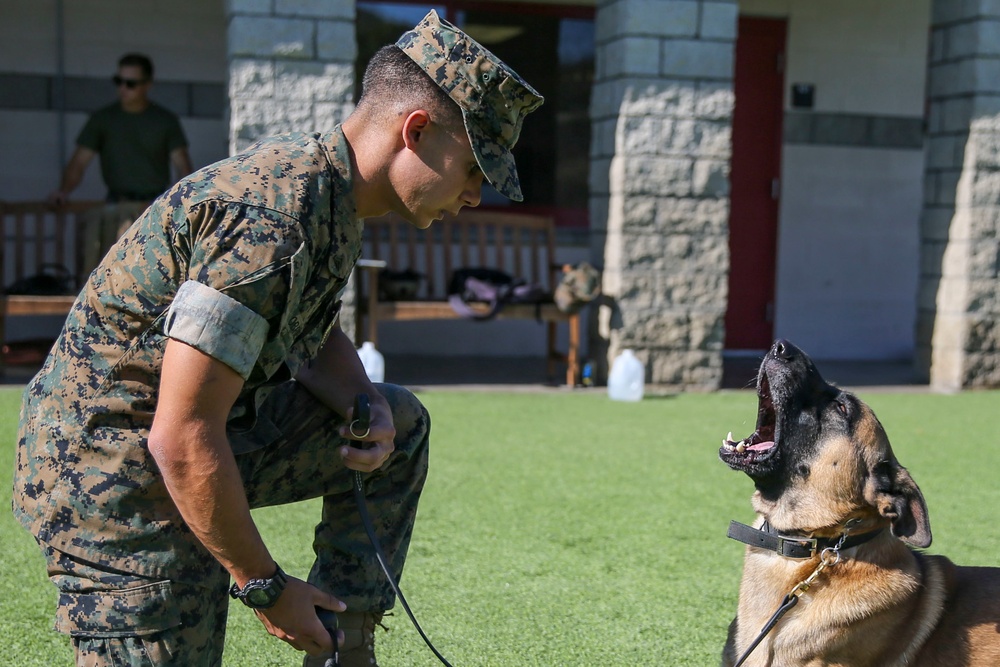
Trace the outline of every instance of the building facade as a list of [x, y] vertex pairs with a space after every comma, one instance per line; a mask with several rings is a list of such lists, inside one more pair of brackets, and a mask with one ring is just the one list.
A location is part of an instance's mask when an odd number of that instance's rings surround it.
[[[518, 146], [518, 160], [528, 179], [526, 210], [550, 212], [560, 224], [562, 261], [590, 260], [603, 268], [605, 299], [592, 308], [588, 352], [602, 368], [624, 348], [636, 349], [651, 383], [688, 389], [718, 388], [727, 357], [759, 354], [775, 336], [790, 338], [818, 359], [910, 361], [921, 378], [942, 389], [1000, 385], [1000, 150], [1000, 0], [632, 0], [527, 3], [511, 1], [426, 3], [337, 0], [132, 1], [0, 0], [0, 174], [0, 199], [41, 199], [52, 189], [87, 112], [114, 97], [108, 79], [121, 52], [149, 52], [158, 66], [153, 97], [180, 113], [199, 167], [277, 131], [330, 129], [354, 107], [357, 74], [371, 50], [433, 7], [502, 55], [549, 99], [548, 111]], [[387, 324], [379, 344], [398, 353], [515, 355], [543, 347], [544, 332], [529, 322]], [[77, 196], [102, 197], [98, 171], [92, 167]], [[485, 196], [484, 207], [505, 203]]]

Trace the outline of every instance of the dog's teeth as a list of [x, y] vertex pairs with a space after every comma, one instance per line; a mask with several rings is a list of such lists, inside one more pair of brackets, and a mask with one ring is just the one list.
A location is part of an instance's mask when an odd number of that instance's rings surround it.
[[733, 436], [732, 432], [729, 432], [726, 439], [727, 442], [733, 442]]
[[735, 450], [740, 453], [744, 452], [746, 449], [745, 443], [741, 442], [736, 445]]

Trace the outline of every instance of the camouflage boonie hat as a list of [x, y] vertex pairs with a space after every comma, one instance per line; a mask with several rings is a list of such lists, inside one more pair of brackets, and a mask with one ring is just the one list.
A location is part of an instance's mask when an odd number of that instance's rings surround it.
[[489, 51], [459, 29], [431, 10], [415, 28], [403, 34], [396, 44], [434, 80], [462, 109], [465, 127], [478, 163], [488, 181], [503, 195], [515, 201], [523, 200], [514, 160], [511, 150], [518, 139], [524, 116], [538, 108], [544, 99], [524, 80]]

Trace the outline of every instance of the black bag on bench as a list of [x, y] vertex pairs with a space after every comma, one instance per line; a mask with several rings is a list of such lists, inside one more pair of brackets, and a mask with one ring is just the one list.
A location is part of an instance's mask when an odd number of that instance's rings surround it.
[[[449, 302], [453, 310], [461, 316], [478, 321], [490, 320], [496, 317], [506, 303], [520, 303], [539, 304], [551, 301], [551, 296], [539, 284], [530, 284], [522, 279], [516, 279], [500, 270], [487, 268], [462, 268], [454, 271], [449, 284]], [[469, 305], [475, 302], [489, 304], [489, 310], [483, 314]]]
[[74, 279], [71, 273], [63, 265], [54, 263], [41, 264], [40, 270], [37, 274], [23, 278], [13, 283], [6, 288], [5, 293], [9, 295], [52, 296], [71, 295], [75, 293]]

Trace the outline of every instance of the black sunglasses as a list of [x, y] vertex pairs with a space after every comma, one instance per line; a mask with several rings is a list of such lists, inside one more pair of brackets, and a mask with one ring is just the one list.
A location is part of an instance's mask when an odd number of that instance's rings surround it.
[[113, 75], [112, 80], [116, 87], [124, 86], [129, 89], [133, 89], [148, 82], [148, 79], [127, 79], [117, 75]]

